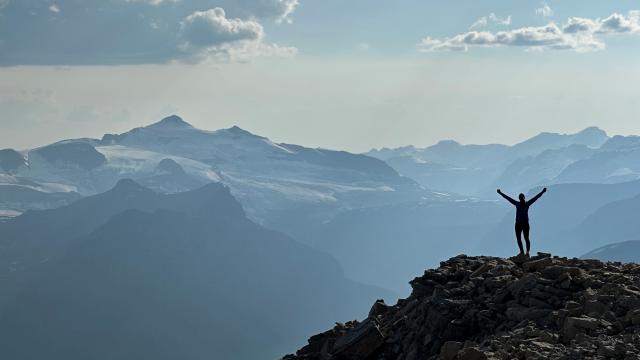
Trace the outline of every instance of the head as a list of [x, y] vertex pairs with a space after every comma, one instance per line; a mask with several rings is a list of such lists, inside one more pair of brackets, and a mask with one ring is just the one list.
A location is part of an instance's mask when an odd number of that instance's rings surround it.
[[525, 202], [525, 195], [522, 193], [520, 193], [518, 197], [519, 197], [520, 202]]

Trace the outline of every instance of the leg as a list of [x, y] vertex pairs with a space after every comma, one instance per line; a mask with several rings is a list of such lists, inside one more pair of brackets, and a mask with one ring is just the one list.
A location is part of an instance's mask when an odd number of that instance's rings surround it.
[[522, 226], [521, 228], [520, 224], [516, 224], [515, 227], [515, 231], [518, 244], [520, 250], [520, 254], [523, 254], [524, 252], [521, 237], [521, 235], [523, 231]]
[[530, 241], [529, 236], [530, 228], [529, 224], [527, 224], [523, 227], [523, 231], [526, 244], [526, 250], [527, 250], [526, 254], [529, 255], [530, 247]]

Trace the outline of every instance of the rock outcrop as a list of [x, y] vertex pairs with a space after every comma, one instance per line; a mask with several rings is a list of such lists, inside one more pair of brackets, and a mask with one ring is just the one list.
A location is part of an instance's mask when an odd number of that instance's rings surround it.
[[424, 275], [411, 281], [412, 294], [391, 307], [379, 299], [373, 306], [367, 319], [337, 324], [332, 330], [310, 337], [309, 344], [293, 355], [284, 356], [285, 360], [310, 359], [434, 359], [457, 360], [506, 359], [640, 359], [640, 264], [605, 263], [595, 260], [567, 259], [539, 253], [531, 259], [457, 256], [441, 263], [440, 268], [425, 271]]

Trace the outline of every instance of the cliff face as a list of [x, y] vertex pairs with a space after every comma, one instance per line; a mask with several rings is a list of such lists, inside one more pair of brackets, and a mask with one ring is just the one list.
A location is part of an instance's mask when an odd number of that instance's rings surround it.
[[441, 263], [440, 268], [425, 271], [424, 275], [411, 281], [413, 293], [407, 298], [390, 307], [380, 299], [372, 307], [368, 318], [361, 322], [354, 321], [336, 325], [332, 330], [310, 337], [309, 344], [293, 355], [284, 356], [286, 360], [305, 359], [429, 359], [464, 360], [493, 359], [640, 359], [640, 265], [552, 257], [548, 254], [539, 253], [530, 259], [458, 256]]

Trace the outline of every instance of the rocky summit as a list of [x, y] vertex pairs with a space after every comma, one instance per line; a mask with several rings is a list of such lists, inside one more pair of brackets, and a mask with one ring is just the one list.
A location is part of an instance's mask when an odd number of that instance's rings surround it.
[[482, 256], [476, 257], [461, 255], [440, 263], [440, 268], [425, 271], [424, 275], [410, 282], [413, 290], [411, 295], [392, 306], [379, 299], [372, 307], [368, 318], [361, 322], [338, 323], [333, 329], [311, 337], [308, 344], [294, 355], [285, 355], [284, 360], [307, 359], [434, 359], [457, 360], [508, 359], [640, 359], [640, 265], [564, 258], [538, 253], [536, 257], [506, 259]]

